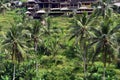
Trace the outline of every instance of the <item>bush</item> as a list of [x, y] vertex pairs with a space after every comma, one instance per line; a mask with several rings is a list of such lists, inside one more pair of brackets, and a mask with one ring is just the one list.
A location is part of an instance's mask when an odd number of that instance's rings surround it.
[[[34, 62], [29, 61], [29, 65], [27, 61], [27, 63], [20, 64], [16, 64], [16, 74], [15, 77], [16, 75], [16, 80], [23, 80], [21, 79], [26, 80], [32, 80], [32, 78], [36, 76], [34, 65]], [[1, 68], [5, 70], [1, 72], [0, 73], [0, 80], [12, 80], [13, 72], [13, 63], [11, 62], [6, 61], [8, 62], [3, 63], [3, 68]]]
[[[104, 67], [100, 65], [94, 65], [96, 66], [89, 67], [89, 74], [90, 72], [89, 79], [92, 80], [102, 80], [104, 70], [103, 69]], [[112, 69], [106, 69], [106, 73], [105, 77], [106, 75], [106, 80], [118, 80], [118, 78], [116, 76], [116, 72]]]

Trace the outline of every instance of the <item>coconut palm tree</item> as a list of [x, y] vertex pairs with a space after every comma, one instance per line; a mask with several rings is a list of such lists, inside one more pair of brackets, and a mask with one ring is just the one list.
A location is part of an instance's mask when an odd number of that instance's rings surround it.
[[110, 2], [110, 0], [99, 0], [97, 4], [96, 5], [96, 10], [95, 11], [97, 16], [102, 16], [104, 18], [108, 18], [112, 15], [113, 11], [113, 10], [110, 5], [111, 0]]
[[[28, 19], [29, 23], [28, 25], [27, 23], [24, 31], [25, 36], [26, 34], [28, 44], [26, 44], [30, 47], [33, 47], [34, 45], [34, 52], [38, 54], [38, 46], [40, 42], [42, 45], [42, 37], [43, 31], [42, 33], [43, 30], [42, 25], [40, 20], [29, 20]], [[40, 56], [37, 55], [35, 60], [36, 64], [36, 68], [35, 66], [36, 70], [36, 78], [38, 78], [38, 64], [39, 66], [38, 61], [38, 57]], [[32, 41], [33, 43], [31, 46]]]
[[50, 29], [52, 27], [51, 24], [51, 20], [49, 16], [47, 14], [42, 21], [41, 24], [42, 22], [44, 33], [43, 34], [47, 36], [48, 35], [49, 36], [51, 32]]
[[75, 45], [77, 48], [82, 57], [83, 62], [84, 66], [84, 76], [85, 80], [87, 80], [87, 67], [88, 59], [87, 61], [88, 51], [87, 53], [88, 49], [87, 46], [89, 42], [88, 43], [88, 39], [92, 36], [90, 30], [91, 25], [93, 25], [95, 17], [95, 15], [93, 18], [93, 15], [89, 15], [86, 13], [85, 13], [80, 16], [76, 16], [73, 21], [73, 24], [71, 30], [72, 37], [71, 35], [70, 40], [74, 38], [75, 40]]
[[16, 72], [15, 67], [16, 62], [18, 62], [22, 61], [25, 57], [25, 49], [26, 49], [24, 37], [23, 38], [22, 32], [23, 26], [22, 28], [21, 24], [15, 24], [17, 23], [13, 24], [12, 25], [12, 26], [9, 30], [9, 32], [8, 30], [4, 37], [2, 43], [3, 46], [2, 47], [3, 50], [7, 50], [10, 54], [11, 55], [14, 66], [13, 71], [13, 80], [15, 80], [15, 70]]
[[120, 25], [116, 25], [118, 24], [110, 19], [106, 19], [102, 21], [100, 27], [98, 29], [91, 27], [93, 28], [91, 28], [95, 35], [93, 35], [95, 36], [91, 38], [92, 42], [90, 45], [91, 45], [95, 44], [96, 48], [96, 50], [93, 56], [93, 63], [95, 58], [95, 57], [101, 53], [102, 53], [103, 61], [104, 65], [104, 69], [103, 80], [105, 80], [105, 76], [106, 66], [107, 58], [113, 57], [114, 56], [113, 52], [114, 54], [113, 50], [114, 52], [114, 47], [117, 46], [113, 44], [116, 42], [115, 36], [117, 36], [115, 34], [119, 32], [120, 28]]
[[42, 22], [43, 28], [43, 32], [42, 36], [44, 37], [44, 47], [46, 47], [51, 54], [52, 52], [55, 57], [55, 53], [59, 50], [58, 49], [57, 47], [58, 47], [57, 43], [58, 43], [57, 39], [58, 41], [58, 34], [57, 33], [61, 31], [59, 28], [57, 28], [53, 29], [53, 26], [52, 26], [50, 17], [47, 15], [46, 15]]
[[0, 13], [4, 14], [6, 10], [10, 10], [11, 9], [7, 6], [8, 5], [4, 3], [4, 0], [0, 0]]
[[118, 55], [116, 57], [116, 64], [117, 68], [120, 68], [120, 33], [117, 33], [119, 34], [115, 34], [117, 35], [116, 38], [117, 41], [116, 44], [117, 45], [116, 52], [118, 52]]
[[[40, 35], [41, 36], [40, 30], [43, 28], [41, 27], [41, 22], [39, 20], [32, 20], [30, 21], [31, 22], [31, 25], [27, 26], [24, 33], [28, 35], [30, 35], [30, 40], [33, 41], [34, 44], [34, 51], [37, 52], [38, 49], [38, 42], [40, 42], [41, 41]], [[26, 33], [25, 32], [26, 32]]]

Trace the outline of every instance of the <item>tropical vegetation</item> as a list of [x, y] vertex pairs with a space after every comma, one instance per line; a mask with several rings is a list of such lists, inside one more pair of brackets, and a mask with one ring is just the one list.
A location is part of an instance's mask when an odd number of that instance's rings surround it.
[[106, 5], [110, 4], [105, 2], [100, 2], [102, 7], [103, 8], [96, 8], [93, 13], [89, 15], [86, 12], [82, 14], [74, 14], [72, 18], [66, 15], [58, 16], [48, 16], [48, 14], [43, 15], [41, 19], [33, 19], [25, 14], [26, 9], [24, 8], [19, 8], [13, 9], [10, 7], [5, 7], [4, 4], [5, 4], [4, 0], [0, 2], [0, 60], [0, 80], [120, 80], [120, 14], [119, 14], [110, 7], [105, 5], [108, 4]]

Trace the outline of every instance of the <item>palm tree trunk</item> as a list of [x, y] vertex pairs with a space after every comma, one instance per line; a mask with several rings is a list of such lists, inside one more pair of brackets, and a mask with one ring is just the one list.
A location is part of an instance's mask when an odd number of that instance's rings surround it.
[[104, 69], [103, 76], [103, 80], [106, 80], [106, 75], [105, 77], [106, 73], [106, 61], [107, 55], [106, 54], [107, 50], [107, 46], [102, 47], [104, 48], [103, 56], [105, 56], [103, 58], [104, 62], [103, 60], [104, 64]]
[[15, 67], [15, 63], [12, 65], [14, 65], [13, 70], [13, 79], [11, 80], [15, 80], [15, 73], [16, 75], [15, 70], [16, 70]]
[[[37, 53], [37, 49], [38, 47], [37, 43], [37, 39], [38, 38], [34, 37], [34, 49], [35, 53]], [[36, 63], [35, 67], [36, 71], [36, 76], [38, 79], [38, 66], [37, 57], [36, 59]]]
[[38, 39], [34, 38], [34, 51], [37, 52], [37, 48], [38, 48], [37, 44], [37, 40]]
[[38, 63], [36, 59], [36, 77], [38, 80]]
[[87, 73], [88, 75], [87, 70], [87, 57], [86, 56], [87, 54], [85, 50], [85, 59], [84, 63], [85, 71], [85, 77], [86, 79], [84, 80], [87, 80], [87, 75], [88, 77]]
[[106, 71], [106, 67], [104, 66], [103, 78], [103, 80], [106, 80], [106, 75], [105, 77]]
[[86, 45], [86, 41], [84, 39], [83, 44], [83, 52], [84, 50], [83, 54], [83, 58], [84, 70], [84, 80], [87, 80], [87, 50]]
[[86, 65], [86, 61], [84, 59], [84, 79], [87, 80], [87, 72]]
[[13, 64], [13, 79], [11, 80], [15, 80], [15, 73], [16, 75], [15, 70], [16, 70], [15, 67], [15, 61], [16, 57], [15, 59], [16, 47], [16, 43], [14, 43], [12, 48], [13, 50], [12, 56]]

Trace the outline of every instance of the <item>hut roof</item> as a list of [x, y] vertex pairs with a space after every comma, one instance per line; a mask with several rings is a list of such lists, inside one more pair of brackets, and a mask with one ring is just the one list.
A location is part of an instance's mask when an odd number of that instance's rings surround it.
[[30, 11], [28, 11], [24, 13], [28, 14], [32, 14], [31, 13]]
[[28, 10], [31, 10], [35, 8], [29, 7], [28, 6]]
[[40, 10], [35, 13], [46, 13], [46, 11], [44, 10]]
[[28, 0], [28, 2], [37, 2], [34, 0]]
[[118, 3], [114, 3], [113, 5], [120, 7], [120, 2]]
[[89, 9], [86, 7], [81, 7], [78, 9]]
[[68, 7], [64, 7], [59, 10], [69, 10], [69, 8]]

